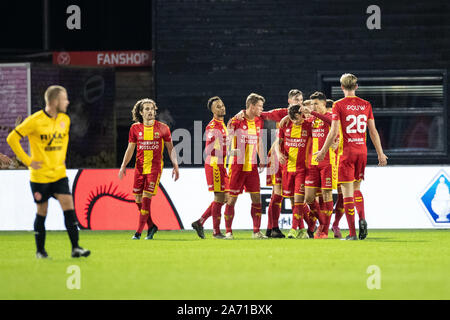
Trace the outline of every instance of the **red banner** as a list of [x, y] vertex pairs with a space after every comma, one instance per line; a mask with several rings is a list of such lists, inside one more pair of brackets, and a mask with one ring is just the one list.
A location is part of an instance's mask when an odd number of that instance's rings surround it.
[[147, 51], [139, 50], [137, 51], [82, 51], [60, 52], [53, 52], [53, 64], [62, 65], [92, 66], [122, 67], [142, 67], [151, 66], [152, 60], [152, 51]]

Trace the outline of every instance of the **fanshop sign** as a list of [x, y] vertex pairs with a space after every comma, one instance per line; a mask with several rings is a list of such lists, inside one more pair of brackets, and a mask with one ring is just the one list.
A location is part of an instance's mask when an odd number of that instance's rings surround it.
[[92, 66], [122, 67], [142, 67], [151, 66], [152, 58], [152, 51], [74, 51], [70, 52], [53, 52], [53, 64], [62, 65]]

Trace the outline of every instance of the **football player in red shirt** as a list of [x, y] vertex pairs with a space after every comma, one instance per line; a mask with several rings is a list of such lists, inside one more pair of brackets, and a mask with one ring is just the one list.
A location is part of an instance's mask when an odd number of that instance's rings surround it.
[[[328, 152], [324, 160], [320, 162], [316, 162], [312, 154], [321, 149], [329, 131], [332, 120], [332, 114], [326, 110], [326, 96], [321, 92], [315, 92], [310, 97], [312, 110], [306, 107], [301, 108], [303, 112], [309, 113], [313, 116], [310, 120], [312, 123], [312, 142], [310, 146], [308, 162], [308, 172], [305, 181], [305, 200], [311, 208], [315, 205], [320, 224], [318, 231], [314, 238], [328, 238], [328, 230], [333, 209], [333, 201], [332, 197], [333, 183], [333, 170], [336, 163], [336, 155], [333, 146]], [[319, 206], [315, 198], [319, 190], [323, 199], [323, 205]]]
[[200, 238], [205, 238], [204, 234], [203, 225], [209, 216], [212, 216], [213, 222], [213, 238], [222, 239], [225, 237], [220, 231], [221, 209], [227, 198], [227, 194], [225, 190], [228, 186], [228, 175], [226, 169], [226, 162], [227, 140], [228, 130], [224, 123], [224, 117], [226, 114], [226, 109], [224, 104], [220, 97], [216, 96], [209, 99], [207, 105], [207, 109], [213, 113], [213, 118], [206, 127], [205, 134], [206, 138], [205, 151], [205, 173], [209, 191], [214, 192], [214, 200], [200, 218], [192, 223], [192, 226], [196, 231]]
[[132, 111], [133, 119], [135, 122], [131, 127], [129, 133], [129, 142], [119, 173], [119, 179], [126, 175], [126, 168], [132, 157], [135, 149], [137, 149], [133, 191], [136, 203], [140, 212], [140, 216], [138, 228], [132, 239], [139, 240], [146, 223], [148, 226], [147, 240], [152, 239], [158, 229], [151, 219], [151, 202], [152, 196], [156, 194], [160, 179], [163, 167], [163, 156], [164, 146], [166, 146], [173, 166], [172, 176], [176, 182], [179, 177], [179, 171], [176, 154], [173, 146], [170, 129], [166, 124], [155, 120], [157, 107], [155, 102], [150, 99], [142, 99], [137, 102]]
[[[354, 213], [356, 205], [359, 216], [359, 239], [365, 239], [367, 235], [367, 223], [365, 219], [363, 198], [360, 189], [361, 182], [364, 178], [364, 173], [367, 161], [366, 130], [368, 128], [370, 137], [373, 143], [378, 156], [379, 166], [386, 166], [388, 158], [383, 152], [378, 132], [376, 128], [371, 104], [367, 101], [355, 96], [355, 93], [358, 87], [356, 76], [349, 74], [345, 74], [340, 77], [341, 88], [346, 97], [335, 102], [333, 108], [333, 119], [331, 128], [326, 140], [321, 150], [316, 153], [316, 161], [322, 161], [333, 142], [341, 129], [341, 136], [339, 149], [343, 152], [339, 159], [338, 181], [342, 188], [344, 209], [348, 223], [350, 232], [345, 240], [357, 240], [355, 226]], [[354, 198], [358, 200], [355, 205]]]
[[233, 239], [232, 228], [232, 223], [234, 216], [234, 207], [238, 197], [244, 190], [249, 193], [252, 201], [251, 212], [253, 223], [253, 238], [260, 239], [268, 238], [260, 232], [261, 211], [260, 183], [257, 160], [257, 154], [259, 155], [261, 167], [265, 167], [266, 163], [264, 156], [260, 134], [263, 126], [263, 121], [260, 117], [265, 99], [261, 96], [252, 92], [247, 98], [246, 103], [246, 107], [244, 119], [240, 120], [235, 117], [232, 118], [228, 126], [230, 140], [232, 144], [230, 154], [232, 158], [229, 171], [229, 198], [227, 202], [224, 215], [225, 219], [226, 231], [225, 239]]
[[[268, 221], [266, 233], [266, 237], [279, 238], [286, 238], [279, 228], [279, 217], [281, 212], [282, 202], [283, 201], [281, 184], [282, 182], [282, 169], [275, 148], [278, 144], [277, 141], [274, 141], [267, 156], [268, 162], [266, 180], [266, 185], [273, 187], [271, 198], [268, 209]], [[277, 130], [279, 128], [279, 124], [282, 119], [288, 115], [288, 108], [276, 108], [269, 111], [263, 111], [261, 114], [261, 119], [266, 120], [275, 121]], [[303, 93], [297, 89], [291, 89], [288, 94], [288, 105], [303, 104]], [[244, 116], [244, 111], [240, 111], [236, 116], [239, 120], [242, 120]]]
[[306, 120], [300, 112], [300, 105], [294, 105], [289, 107], [289, 118], [287, 121], [283, 120], [278, 133], [278, 140], [279, 160], [283, 167], [282, 180], [282, 190], [283, 196], [293, 200], [293, 216], [292, 227], [288, 234], [288, 238], [309, 238], [303, 223], [304, 216], [309, 214], [310, 208], [304, 201], [304, 193], [305, 179], [307, 172], [306, 160], [308, 157], [307, 153], [311, 142], [311, 122]]

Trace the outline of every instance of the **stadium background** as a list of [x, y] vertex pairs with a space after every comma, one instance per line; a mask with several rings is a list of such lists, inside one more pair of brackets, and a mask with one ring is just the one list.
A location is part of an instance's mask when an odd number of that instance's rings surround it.
[[[367, 13], [367, 8], [374, 3], [366, 1], [248, 1], [146, 1], [130, 0], [124, 4], [104, 0], [92, 1], [42, 0], [44, 1], [2, 3], [0, 25], [2, 40], [0, 64], [26, 63], [29, 73], [28, 83], [30, 112], [37, 111], [43, 104], [43, 90], [55, 81], [68, 88], [71, 102], [68, 113], [73, 122], [67, 164], [69, 169], [92, 168], [116, 168], [120, 165], [127, 143], [132, 107], [138, 98], [147, 97], [155, 99], [159, 107], [159, 118], [168, 123], [172, 130], [187, 129], [194, 137], [196, 121], [202, 121], [203, 129], [211, 118], [205, 108], [208, 97], [218, 95], [224, 99], [229, 117], [241, 110], [249, 92], [256, 92], [266, 97], [266, 108], [286, 106], [288, 89], [299, 88], [307, 96], [319, 88], [330, 98], [337, 99], [341, 97], [338, 84], [339, 76], [344, 72], [354, 72], [359, 78], [360, 88], [358, 94], [372, 102], [382, 143], [391, 165], [407, 166], [430, 165], [444, 168], [450, 164], [449, 141], [448, 85], [447, 76], [450, 62], [450, 3], [434, 0], [423, 2], [397, 1], [377, 1], [381, 11], [381, 29], [370, 30], [366, 24], [372, 13]], [[144, 66], [59, 65], [57, 57], [60, 52], [97, 52], [130, 50], [150, 52], [151, 61]], [[17, 94], [15, 90], [23, 90], [24, 80], [10, 72], [11, 79], [3, 72], [0, 82], [0, 152], [13, 156], [4, 140], [18, 115], [23, 115], [22, 104], [15, 102], [28, 97]], [[81, 8], [81, 30], [69, 30], [65, 24], [71, 15], [66, 9], [73, 4]], [[376, 165], [376, 156], [369, 142], [369, 165]], [[202, 167], [192, 159], [191, 164], [181, 164], [181, 168]], [[274, 128], [273, 123], [266, 123], [266, 128]], [[165, 167], [171, 165], [166, 155]], [[192, 144], [192, 157], [196, 154]]]

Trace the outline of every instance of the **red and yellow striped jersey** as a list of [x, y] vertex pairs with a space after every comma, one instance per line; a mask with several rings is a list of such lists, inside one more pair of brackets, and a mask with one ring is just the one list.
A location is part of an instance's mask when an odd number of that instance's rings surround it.
[[206, 140], [205, 146], [206, 164], [211, 165], [218, 164], [222, 165], [226, 164], [226, 155], [227, 147], [226, 143], [227, 141], [228, 131], [223, 121], [215, 119], [212, 119], [207, 126], [205, 130]]
[[308, 157], [309, 144], [311, 143], [311, 139], [312, 123], [308, 121], [304, 121], [299, 125], [294, 124], [293, 121], [288, 121], [287, 124], [279, 128], [278, 136], [281, 141], [282, 139], [281, 150], [287, 158], [287, 163], [285, 164], [288, 172], [295, 172], [299, 169], [306, 168], [306, 160]]
[[[308, 154], [309, 156], [307, 160], [309, 165], [316, 165], [320, 164], [314, 158], [313, 154], [321, 150], [325, 142], [329, 132], [332, 119], [332, 115], [331, 112], [328, 112], [320, 116], [325, 118], [329, 121], [325, 121], [316, 116], [314, 116], [307, 120], [311, 121], [312, 129], [312, 140]], [[324, 160], [320, 163], [330, 163], [330, 150], [334, 152], [331, 148], [326, 154]], [[336, 159], [333, 157], [333, 162]]]
[[169, 127], [165, 124], [155, 120], [153, 125], [147, 126], [141, 123], [136, 123], [131, 126], [129, 133], [129, 143], [136, 143], [136, 163], [135, 168], [142, 174], [158, 173], [162, 171], [163, 165], [163, 160], [164, 142], [172, 142], [171, 133]]
[[233, 131], [234, 139], [233, 137], [232, 149], [239, 149], [239, 156], [233, 156], [231, 163], [233, 165], [242, 165], [242, 171], [252, 171], [253, 167], [257, 165], [257, 153], [261, 129], [263, 128], [263, 120], [259, 117], [255, 117], [253, 121], [246, 118], [239, 120], [235, 118], [231, 119], [230, 127]]

